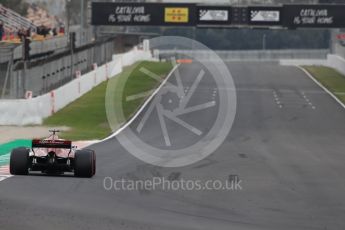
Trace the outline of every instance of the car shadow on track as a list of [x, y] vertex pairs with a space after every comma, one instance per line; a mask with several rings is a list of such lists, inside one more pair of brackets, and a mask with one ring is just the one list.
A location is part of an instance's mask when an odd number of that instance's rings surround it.
[[72, 174], [66, 174], [52, 173], [46, 174], [48, 173], [29, 173], [27, 176], [45, 177], [63, 177], [61, 178], [68, 177], [72, 177], [79, 178], [77, 177], [76, 177]]

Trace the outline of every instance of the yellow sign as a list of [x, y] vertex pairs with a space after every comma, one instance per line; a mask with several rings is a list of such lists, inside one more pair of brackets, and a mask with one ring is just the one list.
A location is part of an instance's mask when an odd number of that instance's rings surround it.
[[167, 7], [169, 8], [165, 8], [165, 22], [176, 23], [188, 23], [189, 21], [189, 8], [185, 8], [179, 7], [181, 8], [173, 7]]

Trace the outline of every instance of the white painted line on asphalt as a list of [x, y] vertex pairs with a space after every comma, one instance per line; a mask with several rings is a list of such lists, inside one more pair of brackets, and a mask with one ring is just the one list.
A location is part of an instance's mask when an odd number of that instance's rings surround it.
[[337, 102], [338, 102], [340, 106], [342, 106], [345, 110], [345, 104], [339, 100], [336, 96], [325, 87], [308, 72], [308, 71], [301, 67], [296, 65], [296, 67], [300, 69], [302, 71], [313, 81], [326, 92]]
[[283, 107], [283, 106], [279, 97], [276, 91], [274, 90], [273, 89], [273, 94], [274, 100], [280, 109], [284, 108]]
[[316, 109], [316, 108], [311, 101], [305, 94], [306, 93], [302, 91], [301, 93], [304, 99], [310, 107], [314, 110]]
[[109, 136], [104, 139], [99, 141], [98, 143], [100, 143], [108, 140], [111, 139], [116, 136], [129, 126], [140, 114], [150, 102], [153, 98], [161, 89], [168, 81], [173, 74], [178, 68], [181, 65], [179, 64], [175, 66], [166, 78], [161, 84], [153, 93], [145, 102], [135, 114], [130, 120], [115, 132]]
[[0, 175], [0, 182], [9, 178], [13, 176], [11, 175]]
[[181, 101], [181, 108], [186, 108], [187, 105], [191, 98], [194, 94], [194, 93], [197, 88], [197, 87], [205, 74], [204, 70], [201, 70], [199, 74], [194, 82], [191, 87], [188, 93], [185, 98]]
[[212, 101], [215, 101], [216, 97], [218, 93], [218, 91], [215, 87], [212, 92]]

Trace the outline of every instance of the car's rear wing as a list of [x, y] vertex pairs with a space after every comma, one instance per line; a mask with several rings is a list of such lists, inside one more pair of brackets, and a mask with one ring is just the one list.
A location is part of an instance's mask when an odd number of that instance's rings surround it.
[[54, 148], [71, 149], [72, 147], [72, 143], [71, 141], [61, 140], [41, 140], [36, 139], [32, 140], [32, 148]]

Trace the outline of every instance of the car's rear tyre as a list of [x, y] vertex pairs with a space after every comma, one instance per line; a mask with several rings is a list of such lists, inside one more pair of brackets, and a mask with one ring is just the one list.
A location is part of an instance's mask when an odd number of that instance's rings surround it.
[[20, 147], [12, 150], [10, 158], [10, 173], [13, 175], [26, 175], [28, 174], [29, 164], [29, 149], [28, 149], [24, 147]]
[[96, 155], [94, 151], [92, 151], [93, 153], [93, 175], [97, 174], [96, 173]]
[[75, 155], [74, 166], [74, 174], [76, 177], [80, 177], [89, 178], [95, 175], [95, 169], [96, 171], [95, 163], [96, 165], [95, 153], [93, 150], [89, 150], [85, 149], [86, 150], [80, 150], [76, 151]]

